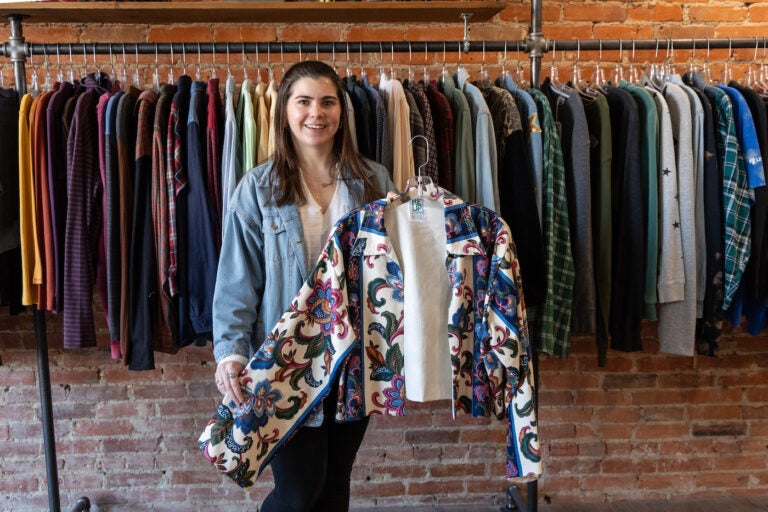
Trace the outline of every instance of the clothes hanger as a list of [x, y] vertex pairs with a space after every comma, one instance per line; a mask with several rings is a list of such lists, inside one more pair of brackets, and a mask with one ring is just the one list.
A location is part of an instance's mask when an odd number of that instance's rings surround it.
[[647, 78], [646, 84], [651, 87], [659, 91], [663, 88], [662, 69], [663, 66], [658, 63], [659, 41], [657, 37], [656, 42], [656, 48], [653, 62], [651, 64], [649, 67], [649, 72]]
[[233, 78], [233, 76], [231, 72], [230, 49], [230, 44], [228, 41], [226, 44], [226, 54], [227, 76], [227, 81], [228, 81]]
[[520, 54], [521, 50], [520, 49], [520, 43], [518, 40], [516, 43], [516, 62], [515, 66], [514, 79], [517, 84], [525, 84], [525, 72], [521, 63]]
[[753, 58], [742, 81], [742, 85], [753, 89], [758, 79], [757, 76], [757, 71], [755, 68], [757, 64], [757, 55], [759, 46], [759, 42], [757, 38], [755, 38], [755, 47], [754, 51]]
[[214, 80], [218, 78], [216, 72], [216, 44], [214, 39], [212, 39], [212, 55], [211, 53], [212, 62], [211, 73], [210, 71], [209, 79], [214, 79]]
[[568, 85], [574, 89], [583, 97], [587, 99], [595, 99], [599, 95], [598, 91], [583, 79], [581, 61], [581, 55], [580, 40], [577, 40], [577, 55], [572, 67], [572, 74], [570, 82]]
[[197, 44], [197, 65], [195, 75], [195, 79], [196, 81], [200, 81], [202, 80], [201, 69], [201, 47], [199, 41]]
[[349, 43], [347, 40], [346, 47], [346, 77], [349, 78], [353, 77], [353, 73], [352, 73], [350, 61], [349, 47]]
[[710, 45], [709, 38], [707, 38], [707, 52], [706, 59], [704, 63], [702, 72], [704, 80], [705, 80], [706, 84], [713, 84], [713, 79], [711, 74], [710, 59]]
[[33, 56], [33, 49], [31, 44], [29, 48], [30, 59], [29, 60], [32, 71], [30, 79], [30, 86], [28, 90], [32, 97], [36, 97], [40, 95], [41, 90], [40, 89], [39, 80], [37, 70], [37, 66], [34, 65]]
[[68, 79], [70, 83], [75, 84], [76, 80], [75, 81], [74, 68], [72, 52], [72, 46], [70, 43], [69, 48], [69, 64]]
[[187, 70], [186, 49], [186, 45], [187, 44], [183, 43], [181, 44], [182, 50], [182, 76], [187, 76]]
[[170, 46], [170, 63], [169, 70], [167, 78], [167, 83], [173, 85], [175, 84], [175, 79], [173, 71], [173, 65], [175, 60], [174, 58], [174, 54], [173, 43], [171, 43]]
[[[362, 45], [360, 45], [359, 48], [359, 52], [360, 74], [360, 78], [361, 82], [368, 77], [364, 66], [363, 60]], [[316, 60], [319, 60], [319, 56], [316, 56]]]
[[241, 56], [242, 60], [243, 78], [243, 83], [247, 83], [245, 82], [249, 80], [246, 63], [245, 46], [244, 42], [241, 42]]
[[135, 51], [135, 63], [134, 72], [132, 78], [133, 85], [139, 89], [143, 88], [144, 83], [141, 77], [139, 66], [138, 46], [137, 43], [134, 47]]
[[271, 63], [271, 45], [267, 44], [267, 64], [268, 80], [270, 84], [275, 81], [274, 80], [274, 72]]
[[617, 85], [624, 81], [624, 76], [622, 64], [623, 62], [623, 42], [620, 38], [619, 43], [619, 56], [615, 66], [612, 78], [612, 84]]
[[394, 52], [394, 43], [392, 43], [391, 46], [391, 53], [390, 74], [392, 80], [396, 79], [395, 65]]
[[50, 64], [45, 46], [43, 46], [44, 60], [45, 73], [44, 77], [42, 90], [46, 92], [52, 90], [52, 79], [50, 71]]
[[415, 135], [409, 140], [409, 145], [413, 145], [414, 141], [418, 138], [423, 139], [426, 145], [426, 159], [418, 168], [415, 176], [410, 176], [407, 180], [404, 188], [399, 196], [404, 197], [414, 188], [417, 190], [419, 199], [423, 196], [423, 193], [426, 188], [434, 185], [432, 179], [428, 176], [420, 174], [422, 170], [429, 162], [429, 141], [424, 135]]
[[153, 75], [152, 74], [153, 80], [153, 90], [158, 93], [160, 89], [160, 82], [158, 64], [158, 45], [159, 44], [155, 43], [155, 60], [154, 64], [155, 64]]
[[428, 58], [427, 45], [425, 42], [424, 49], [424, 64], [422, 78], [423, 83], [425, 88], [427, 87], [430, 82], [430, 76], [428, 70]]
[[763, 40], [763, 54], [760, 66], [759, 67], [759, 74], [758, 81], [755, 88], [765, 99], [766, 93], [768, 90], [768, 84], [766, 84], [766, 71], [767, 71], [765, 62], [766, 56], [766, 37]]
[[260, 58], [258, 44], [256, 44], [255, 54], [256, 58], [256, 84], [258, 85], [263, 83], [260, 66]]
[[64, 75], [60, 60], [60, 47], [59, 43], [56, 43], [56, 47], [57, 69], [57, 81], [61, 83], [65, 82], [64, 81]]
[[628, 81], [632, 84], [638, 84], [640, 81], [640, 75], [635, 65], [635, 55], [636, 49], [635, 40], [633, 37], [632, 42], [632, 52], [628, 72]]
[[667, 51], [667, 55], [665, 59], [663, 68], [662, 73], [662, 80], [666, 82], [670, 81], [677, 73], [674, 62], [674, 43], [671, 37], [668, 41]]
[[550, 67], [550, 89], [555, 93], [560, 96], [564, 98], [568, 98], [569, 96], [565, 89], [566, 86], [559, 81], [559, 77], [558, 70], [556, 64], [556, 41], [552, 40], [552, 59]]
[[410, 40], [408, 43], [409, 54], [408, 71], [407, 73], [408, 77], [407, 79], [409, 84], [413, 82], [414, 78], [414, 75], [412, 63], [412, 46]]
[[728, 54], [724, 64], [721, 83], [724, 85], [728, 85], [732, 78], [732, 73], [730, 67], [730, 61], [732, 57], [732, 40], [730, 36], [728, 39], [729, 41]]

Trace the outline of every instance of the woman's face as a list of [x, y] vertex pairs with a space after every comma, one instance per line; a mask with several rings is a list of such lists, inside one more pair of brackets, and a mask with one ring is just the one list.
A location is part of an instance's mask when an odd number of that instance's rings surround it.
[[288, 122], [294, 146], [297, 150], [308, 149], [326, 149], [331, 152], [335, 135], [339, 128], [342, 109], [338, 99], [335, 85], [330, 79], [323, 77], [317, 79], [304, 77], [294, 83], [286, 108]]

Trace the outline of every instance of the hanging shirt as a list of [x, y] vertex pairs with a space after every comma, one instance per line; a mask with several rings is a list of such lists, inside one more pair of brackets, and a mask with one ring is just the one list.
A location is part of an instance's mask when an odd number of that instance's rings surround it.
[[475, 190], [476, 194], [475, 201], [479, 204], [495, 211], [499, 211], [500, 206], [498, 188], [498, 176], [496, 148], [496, 144], [491, 114], [480, 90], [468, 81], [469, 76], [465, 68], [459, 68], [454, 75], [454, 79], [457, 86], [464, 94], [471, 111], [474, 141], [475, 157]]
[[682, 242], [684, 273], [684, 293], [682, 301], [666, 304], [660, 312], [658, 330], [661, 351], [680, 355], [693, 356], [695, 348], [696, 303], [697, 292], [695, 207], [696, 201], [695, 173], [693, 157], [691, 105], [687, 95], [680, 86], [668, 82], [663, 85], [663, 93], [669, 107], [672, 125], [672, 131], [675, 136], [675, 150], [677, 167], [678, 195], [677, 201], [680, 213], [680, 223], [679, 228]]
[[258, 142], [258, 128], [256, 122], [252, 98], [253, 90], [253, 83], [250, 79], [246, 79], [242, 82], [237, 111], [238, 129], [241, 135], [242, 145], [241, 144], [243, 172], [247, 172], [257, 164]]
[[434, 82], [427, 84], [426, 93], [433, 116], [436, 149], [438, 168], [438, 182], [440, 186], [450, 191], [455, 191], [454, 177], [455, 173], [455, 137], [453, 111], [445, 95], [438, 90]]
[[[768, 187], [759, 187], [754, 190], [755, 196], [755, 201], [751, 209], [752, 223], [752, 237], [751, 255], [742, 281], [745, 286], [745, 298], [759, 300], [768, 299]], [[755, 90], [742, 86], [734, 81], [728, 85], [739, 91], [744, 97], [751, 111], [760, 148], [764, 170], [768, 159], [768, 118], [765, 101]]]
[[474, 132], [472, 126], [472, 114], [466, 98], [461, 90], [457, 89], [453, 78], [445, 72], [439, 80], [439, 90], [444, 93], [450, 104], [455, 122], [455, 152], [454, 163], [455, 173], [454, 180], [456, 193], [467, 201], [476, 202], [475, 175], [475, 169]]
[[393, 160], [392, 149], [388, 136], [387, 115], [387, 107], [381, 95], [377, 89], [370, 85], [367, 76], [363, 76], [362, 82], [371, 106], [372, 115], [375, 116], [375, 156], [371, 159], [379, 163], [384, 166], [392, 177]]
[[[596, 288], [596, 339], [598, 354], [598, 366], [603, 367], [607, 361], [607, 352], [609, 338], [612, 254], [611, 183], [612, 136], [609, 107], [605, 95], [601, 94], [593, 98], [582, 98], [590, 134], [591, 148], [590, 160], [592, 187], [592, 219], [594, 246], [594, 253]], [[655, 291], [656, 284], [655, 276], [652, 285]]]
[[117, 359], [122, 358], [120, 343], [120, 319], [121, 271], [122, 265], [120, 247], [120, 222], [119, 215], [120, 201], [119, 176], [116, 127], [117, 123], [117, 109], [120, 97], [125, 93], [118, 91], [110, 97], [104, 110], [104, 174], [103, 191], [105, 208], [103, 217], [105, 238], [104, 237], [106, 271], [108, 326], [112, 343], [112, 356]]
[[425, 175], [425, 170], [427, 163], [427, 144], [425, 140], [424, 121], [419, 111], [414, 97], [411, 91], [407, 88], [403, 86], [403, 90], [408, 106], [409, 113], [410, 133], [411, 137], [409, 142], [413, 153], [414, 165], [417, 174]]
[[590, 171], [589, 149], [590, 145], [588, 128], [583, 106], [578, 94], [574, 91], [566, 97], [553, 91], [550, 80], [546, 79], [541, 90], [547, 94], [560, 132], [568, 200], [571, 247], [575, 268], [579, 269], [576, 274], [573, 289], [573, 300], [572, 331], [582, 333], [595, 333], [595, 291], [591, 220]]
[[93, 287], [98, 255], [98, 243], [101, 224], [101, 181], [98, 167], [97, 126], [96, 108], [99, 96], [105, 92], [108, 83], [99, 81], [90, 74], [85, 80], [85, 91], [78, 98], [68, 139], [67, 152], [67, 192], [68, 202], [65, 235], [63, 340], [64, 348], [80, 348], [97, 346], [93, 316]]
[[570, 231], [562, 151], [554, 119], [546, 95], [532, 88], [530, 92], [536, 102], [543, 129], [544, 171], [542, 187], [544, 210], [544, 220], [542, 226], [546, 275], [546, 297], [541, 313], [539, 351], [561, 357], [567, 357], [570, 351], [570, 332], [572, 308], [573, 287], [575, 272], [570, 243]]
[[410, 113], [406, 97], [401, 83], [394, 79], [390, 79], [382, 73], [379, 84], [379, 90], [387, 107], [387, 136], [393, 148], [393, 156], [392, 179], [396, 188], [400, 190], [404, 188], [408, 178], [415, 175], [414, 158], [413, 148], [410, 144], [411, 136]]
[[154, 333], [153, 316], [158, 310], [158, 297], [156, 283], [156, 266], [152, 216], [152, 140], [155, 109], [158, 99], [158, 94], [152, 90], [145, 90], [139, 95], [136, 105], [137, 120], [136, 124], [135, 161], [130, 253], [128, 262], [130, 286], [129, 337], [128, 349], [125, 357], [130, 370], [154, 369], [153, 343]]
[[52, 225], [54, 272], [55, 276], [54, 307], [56, 311], [61, 311], [63, 307], [63, 293], [64, 233], [66, 217], [66, 146], [67, 134], [64, 129], [61, 117], [67, 100], [74, 94], [74, 87], [71, 83], [63, 82], [50, 98], [47, 110], [46, 128], [47, 132], [49, 196]]
[[543, 178], [543, 163], [542, 132], [535, 102], [529, 93], [517, 86], [510, 75], [497, 79], [497, 85], [510, 91], [513, 95], [523, 120], [528, 150], [526, 154], [528, 158], [528, 164], [533, 173], [536, 190], [534, 194], [540, 225], [542, 221], [542, 202], [541, 185]]
[[0, 154], [4, 156], [0, 162], [0, 265], [0, 292], [8, 305], [10, 314], [17, 315], [22, 311], [22, 288], [19, 205], [19, 159], [18, 155], [19, 133], [19, 96], [14, 89], [0, 88]]
[[278, 83], [274, 79], [270, 79], [265, 96], [266, 105], [269, 110], [268, 121], [269, 126], [268, 131], [268, 135], [267, 158], [273, 156], [275, 151], [275, 124], [274, 126], [275, 112], [277, 107]]
[[119, 248], [121, 265], [120, 272], [120, 339], [123, 362], [127, 362], [126, 356], [130, 340], [130, 250], [133, 214], [133, 180], [135, 169], [135, 151], [137, 130], [134, 109], [140, 91], [132, 86], [120, 98], [117, 109], [116, 137], [118, 158], [119, 202], [118, 214], [119, 232]]
[[205, 143], [204, 130], [206, 110], [206, 86], [204, 82], [197, 81], [192, 84], [190, 103], [187, 122], [188, 185], [185, 190], [187, 235], [184, 248], [186, 255], [187, 269], [185, 273], [189, 321], [194, 331], [190, 334], [200, 340], [210, 339], [212, 331], [212, 306], [218, 255], [214, 238], [213, 221], [214, 216], [209, 207], [205, 185]]
[[613, 267], [611, 309], [611, 345], [614, 349], [628, 351], [641, 350], [641, 322], [644, 310], [645, 266], [644, 210], [642, 201], [639, 159], [639, 112], [636, 104], [628, 92], [615, 86], [607, 86], [605, 90], [610, 109], [611, 125], [613, 130], [612, 167], [613, 252], [612, 259]]
[[154, 327], [154, 349], [164, 352], [173, 353], [179, 349], [178, 332], [179, 333], [176, 307], [170, 293], [169, 280], [169, 258], [168, 202], [169, 198], [167, 184], [167, 133], [171, 104], [175, 89], [173, 85], [164, 85], [160, 90], [155, 110], [152, 138], [152, 182], [151, 186], [153, 231], [154, 235], [155, 258], [157, 266], [156, 288], [158, 292], [157, 308]]
[[723, 184], [724, 250], [724, 290], [722, 307], [724, 311], [730, 307], [737, 290], [750, 255], [751, 243], [750, 239], [751, 229], [750, 208], [754, 197], [749, 188], [747, 174], [743, 159], [741, 158], [731, 101], [725, 92], [717, 87], [707, 86], [704, 90], [712, 102], [717, 127], [716, 140]]
[[226, 221], [226, 217], [229, 212], [229, 200], [237, 185], [239, 176], [242, 171], [240, 144], [240, 138], [237, 126], [237, 120], [235, 106], [235, 79], [231, 75], [225, 82], [225, 93], [224, 134], [222, 152], [222, 226]]
[[[200, 450], [238, 484], [247, 488], [288, 438], [320, 405], [330, 386], [340, 386], [336, 421], [355, 421], [372, 414], [404, 416], [410, 387], [406, 387], [404, 344], [421, 342], [405, 338], [403, 324], [436, 306], [428, 301], [420, 303], [419, 311], [406, 310], [404, 297], [409, 293], [403, 251], [413, 249], [417, 258], [423, 248], [399, 245], [389, 229], [389, 208], [398, 207], [398, 198], [390, 205], [383, 199], [353, 211], [338, 222], [326, 251], [289, 307], [240, 376], [246, 399], [241, 409], [226, 398], [200, 438]], [[440, 314], [452, 356], [449, 373], [453, 384], [451, 402], [453, 411], [463, 411], [476, 416], [494, 416], [508, 419], [507, 456], [507, 478], [534, 479], [541, 471], [526, 316], [517, 260], [508, 228], [494, 213], [431, 187], [423, 194], [436, 198], [443, 211], [436, 236], [443, 238], [439, 269], [449, 278], [448, 305]], [[252, 471], [237, 471], [239, 456], [227, 457], [235, 452], [249, 458]], [[296, 349], [296, 340], [319, 341], [306, 349]], [[438, 292], [433, 282], [419, 293]], [[447, 359], [431, 365], [449, 365]]]
[[[35, 189], [36, 219], [38, 241], [40, 247], [43, 270], [43, 279], [39, 291], [39, 300], [38, 307], [42, 310], [55, 311], [55, 285], [56, 281], [53, 239], [54, 228], [51, 207], [48, 173], [46, 128], [47, 106], [55, 91], [51, 90], [41, 94], [35, 104], [34, 113], [31, 119], [32, 162], [35, 179], [34, 183]], [[58, 81], [54, 86], [57, 90], [59, 85]]]
[[211, 212], [213, 224], [213, 234], [217, 252], [220, 250], [221, 240], [221, 199], [222, 195], [221, 188], [222, 136], [222, 104], [219, 89], [219, 79], [211, 78], [207, 84], [207, 98], [205, 135], [206, 141], [205, 153], [206, 157], [206, 168], [205, 172], [208, 206]]
[[659, 117], [656, 104], [650, 92], [639, 86], [623, 81], [618, 85], [629, 92], [637, 103], [640, 123], [640, 164], [646, 228], [645, 281], [644, 299], [645, 305], [644, 317], [652, 321], [656, 321], [658, 263], [659, 244], [658, 239], [658, 221], [659, 217], [658, 200], [658, 171], [659, 159], [657, 153], [659, 146]]
[[703, 106], [697, 94], [692, 87], [684, 84], [680, 75], [675, 74], [669, 78], [670, 82], [680, 86], [687, 95], [691, 106], [692, 134], [693, 160], [695, 196], [695, 232], [696, 272], [697, 308], [697, 317], [701, 317], [703, 310], [703, 304], [706, 287], [706, 233], [704, 203], [704, 165], [705, 161], [704, 134], [704, 115]]
[[403, 85], [412, 93], [418, 112], [423, 120], [424, 130], [424, 134], [428, 143], [426, 158], [426, 164], [422, 170], [422, 174], [430, 177], [435, 184], [444, 185], [439, 180], [437, 149], [435, 134], [435, 124], [431, 107], [423, 85], [415, 80], [410, 79]]
[[18, 168], [19, 178], [19, 217], [20, 241], [22, 264], [22, 305], [28, 306], [37, 304], [38, 296], [36, 283], [41, 277], [35, 278], [35, 271], [40, 268], [36, 226], [33, 171], [32, 163], [29, 124], [29, 120], [34, 99], [30, 94], [25, 94], [21, 99], [18, 122], [18, 147], [19, 163]]
[[256, 117], [257, 130], [258, 136], [257, 159], [257, 165], [259, 165], [268, 159], [269, 130], [269, 125], [270, 113], [266, 95], [267, 91], [267, 84], [259, 81], [254, 89], [253, 100]]
[[659, 240], [658, 273], [657, 282], [658, 300], [661, 310], [665, 304], [684, 300], [685, 277], [680, 220], [677, 162], [675, 157], [674, 140], [671, 115], [668, 104], [661, 92], [652, 88], [646, 88], [653, 96], [659, 117], [658, 174]]

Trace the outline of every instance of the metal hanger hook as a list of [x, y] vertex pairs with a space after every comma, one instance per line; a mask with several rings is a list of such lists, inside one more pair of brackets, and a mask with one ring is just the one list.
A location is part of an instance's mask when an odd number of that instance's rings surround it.
[[417, 172], [417, 176], [420, 180], [422, 176], [421, 171], [429, 162], [429, 142], [427, 138], [423, 135], [417, 134], [419, 135], [415, 135], [410, 139], [409, 144], [412, 145], [417, 138], [423, 139], [425, 143], [426, 147], [426, 151], [427, 159], [418, 167]]

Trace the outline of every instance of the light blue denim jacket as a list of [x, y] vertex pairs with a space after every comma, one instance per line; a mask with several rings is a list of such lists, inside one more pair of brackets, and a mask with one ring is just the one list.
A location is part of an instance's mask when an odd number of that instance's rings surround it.
[[[272, 165], [271, 159], [245, 174], [230, 199], [223, 226], [223, 238], [213, 301], [213, 324], [214, 356], [217, 362], [227, 357], [236, 356], [245, 364], [265, 338], [265, 331], [274, 327], [307, 277], [308, 267], [303, 247], [304, 237], [298, 206], [291, 204], [279, 207], [267, 202], [270, 191], [270, 176]], [[346, 179], [346, 193], [342, 200], [346, 212], [362, 205], [364, 200], [364, 185], [361, 179]], [[385, 168], [377, 163], [366, 160], [367, 167], [382, 197], [394, 187]]]

